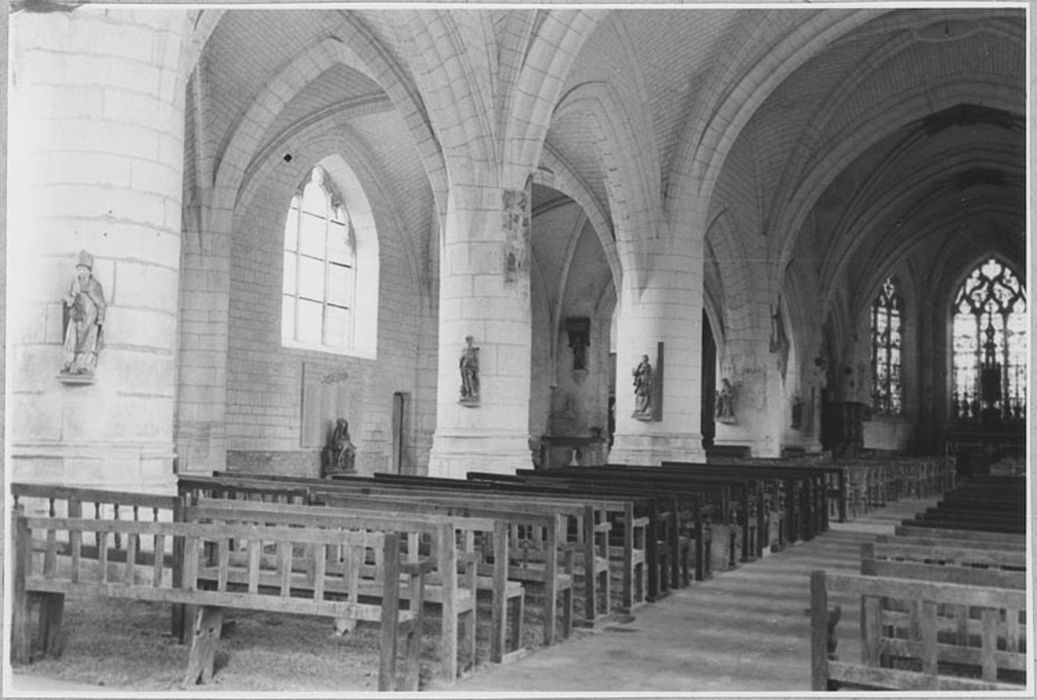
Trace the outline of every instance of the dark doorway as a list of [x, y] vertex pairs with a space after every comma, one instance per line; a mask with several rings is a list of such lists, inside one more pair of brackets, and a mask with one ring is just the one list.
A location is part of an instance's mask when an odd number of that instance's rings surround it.
[[701, 415], [700, 426], [703, 448], [713, 447], [715, 435], [715, 418], [716, 372], [716, 347], [715, 338], [707, 315], [703, 309], [702, 317], [701, 388]]
[[408, 432], [407, 410], [409, 402], [409, 394], [402, 392], [397, 392], [393, 395], [392, 418], [392, 472], [399, 474], [409, 474], [413, 472], [408, 456], [407, 441], [406, 437]]

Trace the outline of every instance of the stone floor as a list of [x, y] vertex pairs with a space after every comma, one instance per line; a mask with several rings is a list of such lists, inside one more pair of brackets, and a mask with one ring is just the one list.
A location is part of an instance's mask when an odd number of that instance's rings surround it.
[[[635, 693], [793, 693], [810, 691], [809, 572], [815, 568], [854, 573], [859, 565], [860, 543], [879, 534], [892, 534], [895, 525], [936, 502], [911, 500], [898, 502], [847, 524], [836, 523], [823, 535], [688, 587], [637, 611], [632, 622], [608, 626], [598, 632], [538, 652], [509, 665], [490, 667], [453, 687], [456, 693], [520, 692], [553, 694], [566, 692], [631, 694]], [[845, 634], [852, 636], [858, 613], [847, 604], [841, 624]]]
[[[836, 524], [822, 536], [720, 574], [637, 610], [632, 620], [612, 624], [502, 666], [484, 666], [474, 675], [450, 688], [429, 688], [430, 693], [453, 697], [469, 695], [540, 693], [553, 698], [559, 693], [616, 694], [646, 693], [713, 694], [720, 693], [800, 693], [809, 691], [809, 572], [816, 568], [848, 572], [857, 569], [860, 542], [882, 533], [891, 533], [895, 524], [934, 503], [930, 501], [910, 500], [893, 504], [850, 523]], [[4, 683], [6, 696], [66, 697], [92, 688], [17, 673]], [[841, 624], [852, 630], [855, 616], [852, 609]]]

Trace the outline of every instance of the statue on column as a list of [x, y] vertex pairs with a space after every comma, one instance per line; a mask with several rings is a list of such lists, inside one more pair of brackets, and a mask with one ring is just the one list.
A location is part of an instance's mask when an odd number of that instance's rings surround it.
[[652, 366], [647, 355], [643, 355], [641, 361], [633, 371], [633, 384], [635, 391], [635, 409], [633, 417], [644, 419], [651, 419], [652, 415], [653, 383], [653, 371]]
[[728, 378], [722, 378], [721, 383], [721, 389], [716, 393], [715, 402], [714, 415], [716, 422], [727, 424], [732, 424], [736, 422], [734, 407], [734, 389]]
[[76, 274], [64, 299], [64, 361], [61, 371], [61, 375], [74, 375], [92, 378], [96, 367], [98, 353], [102, 342], [102, 331], [105, 318], [106, 306], [102, 285], [93, 275], [94, 257], [85, 250], [80, 250], [75, 268]]
[[465, 338], [466, 346], [462, 352], [459, 364], [461, 378], [460, 399], [461, 404], [476, 405], [479, 401], [480, 391], [479, 368], [479, 348], [474, 345], [474, 337], [469, 335]]

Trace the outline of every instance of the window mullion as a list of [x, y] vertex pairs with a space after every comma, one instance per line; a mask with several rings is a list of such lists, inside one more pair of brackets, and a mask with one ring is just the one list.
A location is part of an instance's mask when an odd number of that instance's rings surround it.
[[303, 202], [300, 196], [299, 206], [296, 212], [297, 219], [296, 224], [297, 235], [296, 235], [295, 258], [296, 272], [295, 287], [293, 291], [293, 305], [294, 309], [293, 330], [293, 340], [300, 341], [300, 322], [301, 312], [299, 299], [302, 274], [301, 235], [303, 220]]
[[329, 197], [327, 198], [324, 216], [324, 254], [322, 308], [322, 329], [321, 336], [323, 345], [328, 345], [328, 335], [329, 331], [328, 314], [328, 306], [330, 275], [330, 212], [332, 204]]

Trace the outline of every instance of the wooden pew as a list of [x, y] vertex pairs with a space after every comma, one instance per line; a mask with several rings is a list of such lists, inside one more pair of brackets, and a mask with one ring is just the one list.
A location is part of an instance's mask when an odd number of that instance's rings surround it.
[[[397, 656], [402, 647], [406, 659], [402, 690], [416, 690], [418, 686], [421, 620], [424, 579], [431, 563], [400, 561], [400, 538], [407, 533], [398, 527], [380, 532], [366, 532], [361, 537], [341, 529], [297, 527], [236, 526], [222, 523], [54, 517], [27, 517], [23, 505], [13, 509], [14, 554], [11, 661], [17, 665], [34, 660], [31, 612], [34, 601], [40, 601], [39, 636], [42, 656], [60, 655], [65, 596], [70, 593], [186, 605], [196, 608], [188, 666], [181, 684], [188, 686], [211, 679], [224, 607], [350, 619], [380, 625], [379, 691], [400, 688], [396, 676]], [[357, 579], [338, 580], [326, 573], [324, 553], [329, 546], [355, 553], [352, 558], [365, 558], [365, 549], [378, 548], [383, 564], [378, 603], [360, 602]], [[161, 552], [165, 543], [173, 539], [183, 541], [183, 557], [179, 580], [175, 580], [164, 556], [152, 556], [150, 566], [142, 567], [135, 544], [144, 541], [152, 552]], [[66, 558], [58, 553], [59, 532], [67, 541], [100, 532], [100, 559], [91, 565], [74, 553]], [[300, 546], [314, 553], [314, 567], [306, 577], [306, 597], [293, 596], [300, 578], [290, 570], [290, 556], [284, 554]], [[125, 560], [117, 562], [106, 560], [107, 540], [117, 534], [128, 542]], [[231, 541], [247, 547], [250, 554], [244, 566], [232, 566], [229, 555]], [[257, 555], [265, 546], [278, 552], [276, 569], [264, 571]], [[48, 546], [41, 556], [34, 556], [32, 543], [42, 534]], [[205, 556], [208, 543], [219, 553], [214, 563]], [[332, 585], [339, 585], [339, 596], [331, 596]]]
[[[573, 547], [566, 545], [557, 513], [551, 512], [534, 513], [527, 510], [508, 509], [505, 504], [428, 496], [382, 495], [360, 494], [339, 490], [315, 493], [316, 501], [337, 509], [352, 511], [375, 510], [397, 513], [405, 517], [428, 514], [443, 516], [452, 520], [474, 518], [494, 521], [496, 536], [491, 540], [483, 537], [474, 550], [483, 554], [478, 560], [478, 571], [484, 575], [492, 570], [492, 577], [486, 577], [485, 587], [494, 591], [495, 599], [503, 599], [502, 588], [510, 582], [535, 583], [544, 591], [543, 643], [548, 646], [554, 643], [558, 627], [557, 608], [561, 602], [561, 633], [566, 638], [571, 635], [573, 623]], [[532, 536], [518, 537], [515, 532], [520, 526], [533, 530]], [[534, 556], [528, 556], [531, 550], [523, 544], [534, 546]]]
[[[1025, 687], [1005, 680], [1026, 671], [1029, 661], [1018, 643], [1026, 636], [1017, 623], [1026, 603], [1026, 591], [875, 576], [837, 575], [818, 570], [811, 573], [811, 643], [812, 689], [819, 692], [843, 687], [891, 690], [938, 690], [942, 691], [1021, 690]], [[861, 658], [858, 663], [840, 660], [837, 655], [837, 616], [833, 624], [829, 600], [834, 595], [861, 604], [860, 630]], [[965, 640], [979, 640], [979, 647], [961, 643], [958, 618], [941, 616], [939, 611], [964, 607], [977, 611], [966, 621]], [[961, 675], [963, 669], [974, 669], [978, 678]], [[898, 606], [883, 606], [882, 601], [898, 601]], [[906, 629], [909, 636], [897, 636]]]
[[[710, 529], [713, 524], [734, 524], [742, 529], [741, 561], [747, 561], [763, 554], [762, 540], [756, 535], [767, 530], [762, 482], [757, 479], [720, 475], [677, 474], [652, 467], [629, 467], [622, 465], [610, 465], [606, 467], [574, 467], [546, 471], [518, 470], [518, 474], [528, 479], [553, 480], [567, 480], [573, 484], [592, 484], [597, 488], [606, 487], [631, 493], [672, 494], [677, 498], [681, 510], [692, 517], [681, 522], [680, 529], [686, 536], [695, 540], [696, 576], [701, 581], [706, 575], [708, 556], [704, 555], [711, 547]], [[731, 566], [735, 566], [734, 539], [729, 544]], [[679, 574], [674, 572], [674, 586], [680, 585]], [[682, 554], [678, 559], [683, 563], [686, 557]]]
[[1020, 549], [1000, 549], [990, 546], [953, 540], [942, 540], [882, 535], [876, 537], [874, 542], [862, 543], [862, 557], [925, 562], [952, 563], [959, 566], [968, 566], [980, 568], [997, 568], [1009, 570], [1024, 571], [1026, 566], [1026, 552]]
[[[520, 471], [515, 476], [476, 472], [468, 472], [468, 478], [477, 482], [506, 483], [521, 482], [523, 488], [546, 493], [568, 493], [579, 499], [595, 498], [636, 499], [647, 507], [639, 511], [648, 521], [648, 535], [646, 543], [646, 556], [648, 563], [648, 600], [654, 601], [690, 581], [693, 557], [708, 551], [710, 536], [699, 494], [684, 495], [649, 487], [640, 487], [635, 484], [568, 478], [558, 475], [553, 478], [539, 472]], [[703, 578], [707, 569], [699, 558], [698, 571]]]
[[[583, 547], [576, 550], [577, 570], [584, 582], [584, 616], [581, 624], [593, 625], [602, 620], [610, 613], [608, 588], [611, 551], [607, 549], [608, 534], [614, 530], [624, 535], [623, 548], [615, 554], [621, 587], [618, 611], [628, 612], [644, 598], [636, 592], [645, 573], [641, 562], [654, 560], [658, 553], [651, 552], [651, 539], [640, 550], [634, 545], [645, 540], [645, 530], [653, 525], [642, 518], [647, 505], [645, 499], [637, 500], [623, 494], [596, 494], [559, 489], [546, 490], [501, 478], [464, 480], [376, 473], [374, 477], [375, 487], [394, 487], [422, 492], [448, 493], [469, 499], [474, 492], [480, 500], [488, 499], [506, 504], [522, 503], [524, 508], [548, 505], [556, 510], [561, 508], [570, 519], [575, 540], [583, 543]], [[650, 562], [647, 577], [649, 591], [654, 590]], [[358, 482], [356, 478], [336, 479], [334, 481]], [[569, 511], [574, 505], [580, 510], [576, 513]], [[593, 535], [597, 531], [599, 537], [587, 538], [587, 534]], [[367, 482], [360, 482], [363, 488], [368, 488]]]
[[[563, 502], [559, 499], [548, 500], [528, 494], [526, 499], [512, 496], [496, 498], [489, 488], [480, 489], [480, 501], [487, 503], [493, 501], [504, 511], [513, 511], [519, 506], [539, 515], [551, 513], [574, 520], [581, 548], [567, 545], [564, 537], [569, 529], [562, 529], [558, 547], [569, 547], [574, 553], [588, 552], [589, 559], [567, 572], [559, 570], [556, 591], [563, 604], [563, 620], [565, 636], [569, 636], [572, 623], [572, 590], [575, 572], [582, 572], [586, 615], [580, 622], [591, 625], [609, 614], [608, 563], [588, 551], [596, 546], [595, 529], [600, 535], [608, 528], [602, 509], [628, 508], [626, 504]], [[431, 493], [441, 498], [452, 496], [459, 498], [458, 505], [469, 506], [472, 500], [463, 490], [471, 490], [464, 481], [415, 477], [397, 481], [355, 476], [341, 476], [330, 480], [300, 479], [273, 476], [272, 481], [295, 486], [303, 485], [313, 494], [336, 490], [374, 496], [409, 498], [419, 495], [424, 503]], [[230, 488], [237, 483], [249, 483], [253, 480], [267, 480], [266, 475], [251, 475], [222, 473], [216, 478]], [[545, 643], [554, 643], [555, 615], [547, 615], [544, 623], [552, 630]], [[191, 483], [203, 488], [210, 477], [200, 477]], [[582, 536], [585, 530], [589, 533], [588, 539]], [[541, 572], [535, 578], [544, 577]]]
[[[987, 548], [998, 552], [1003, 551], [1012, 551], [1018, 555], [1025, 552], [1025, 538], [1019, 541], [999, 543], [995, 541], [987, 543], [964, 539], [958, 539], [951, 537], [908, 535], [886, 535], [876, 536], [876, 542], [882, 543], [885, 539], [900, 544], [931, 548], [953, 547], [975, 549], [981, 550]], [[950, 530], [941, 530], [940, 533], [954, 533]]]
[[[991, 586], [1000, 588], [1025, 589], [1027, 580], [1024, 560], [1022, 568], [1006, 566], [998, 557], [980, 556], [974, 551], [959, 549], [934, 549], [927, 552], [907, 546], [888, 545], [878, 546], [871, 542], [862, 542], [861, 547], [861, 567], [859, 572], [863, 575], [909, 579], [977, 586]], [[988, 562], [984, 568], [978, 568], [975, 564], [981, 561]], [[1018, 556], [1013, 559], [1018, 564]]]
[[998, 548], [1022, 548], [1026, 546], [1026, 536], [1012, 533], [991, 532], [980, 530], [955, 528], [951, 526], [943, 527], [934, 527], [929, 524], [905, 521], [894, 528], [894, 534], [898, 536], [925, 537], [940, 540], [951, 539], [984, 544]]
[[[11, 482], [10, 487], [15, 507], [22, 506], [26, 515], [35, 516], [82, 518], [142, 521], [171, 521], [176, 518], [177, 500], [172, 496], [90, 488], [71, 487], [61, 484], [23, 483]], [[75, 548], [78, 556], [97, 559], [98, 555], [97, 543], [100, 535], [95, 534], [85, 539], [77, 535], [67, 542], [59, 543], [58, 547]], [[120, 533], [113, 533], [114, 537], [105, 556], [114, 561], [125, 559], [127, 543]]]
[[[461, 674], [474, 668], [477, 616], [477, 559], [471, 547], [475, 532], [488, 533], [499, 547], [506, 548], [505, 533], [491, 520], [472, 518], [447, 518], [431, 514], [421, 515], [385, 510], [371, 510], [358, 513], [309, 504], [305, 505], [208, 498], [203, 494], [205, 477], [183, 478], [187, 503], [184, 507], [185, 517], [287, 526], [325, 527], [384, 528], [396, 523], [405, 524], [414, 535], [407, 543], [411, 558], [416, 557], [421, 537], [436, 563], [425, 587], [424, 602], [441, 606], [442, 614], [438, 644], [445, 681], [451, 683]], [[493, 601], [491, 643], [496, 660], [505, 660], [521, 650], [516, 647], [509, 654], [496, 644], [505, 639], [508, 627], [507, 600], [516, 596], [516, 588], [505, 584], [494, 590], [500, 593]], [[512, 646], [517, 647], [521, 636], [521, 618], [512, 615]], [[225, 494], [233, 492], [231, 480], [213, 480], [221, 482]], [[503, 581], [505, 576], [502, 570], [496, 573]]]
[[[828, 469], [790, 465], [782, 467], [749, 463], [737, 463], [717, 464], [664, 461], [661, 468], [673, 473], [719, 474], [741, 476], [762, 479], [780, 489], [788, 542], [793, 543], [799, 540], [808, 540], [828, 529]], [[779, 545], [786, 543], [783, 536], [779, 541]]]

